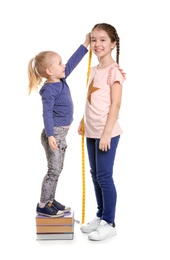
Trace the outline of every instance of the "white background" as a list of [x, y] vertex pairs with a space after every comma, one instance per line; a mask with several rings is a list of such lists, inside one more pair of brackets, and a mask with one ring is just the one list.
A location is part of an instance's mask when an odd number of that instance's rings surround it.
[[[169, 201], [170, 196], [169, 183], [169, 175], [170, 171], [169, 160], [170, 145], [169, 138], [169, 113], [170, 109], [169, 100], [169, 47], [170, 43], [169, 34], [169, 6], [167, 0], [157, 1], [111, 0], [83, 2], [77, 0], [67, 1], [41, 0], [7, 1], [0, 3], [0, 39], [1, 52], [0, 56], [1, 88], [0, 116], [1, 120], [1, 187], [0, 191], [1, 201], [1, 251], [4, 259], [56, 259], [64, 257], [79, 259], [95, 258], [102, 259], [110, 257], [116, 260], [125, 259], [138, 260], [161, 259], [170, 260], [169, 244], [170, 224]], [[114, 170], [114, 177], [117, 188], [118, 196], [116, 218], [118, 236], [101, 242], [92, 242], [87, 240], [87, 236], [80, 233], [79, 224], [75, 224], [75, 239], [71, 241], [61, 241], [39, 242], [35, 240], [35, 208], [39, 199], [42, 180], [46, 172], [46, 161], [44, 151], [40, 142], [40, 134], [43, 126], [41, 100], [38, 93], [33, 93], [27, 97], [27, 68], [29, 60], [42, 50], [52, 50], [59, 53], [65, 63], [80, 44], [84, 42], [85, 36], [95, 24], [102, 22], [109, 23], [116, 27], [120, 38], [120, 66], [127, 74], [127, 79], [123, 88], [123, 97], [119, 120], [124, 132], [120, 140]], [[59, 201], [72, 207], [75, 212], [75, 218], [81, 222], [82, 210], [82, 201], [81, 138], [77, 133], [77, 128], [84, 111], [84, 107], [86, 83], [86, 75], [88, 64], [88, 54], [82, 61], [68, 79], [74, 103], [74, 121], [70, 129], [67, 139], [68, 148], [66, 154], [64, 168], [59, 181], [56, 196]], [[93, 189], [90, 177], [87, 158], [85, 153], [86, 185], [86, 200], [85, 221], [95, 218], [96, 206]], [[97, 62], [93, 56], [92, 64]]]

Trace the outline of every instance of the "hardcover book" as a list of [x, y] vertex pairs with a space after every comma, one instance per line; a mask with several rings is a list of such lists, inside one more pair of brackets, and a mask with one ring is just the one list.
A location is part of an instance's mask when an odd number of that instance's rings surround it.
[[64, 232], [69, 233], [73, 233], [74, 231], [74, 225], [39, 225], [37, 226], [36, 227], [36, 232], [37, 234], [42, 233], [66, 233]]
[[53, 233], [49, 234], [37, 234], [36, 240], [73, 240], [74, 236], [74, 233]]
[[64, 213], [64, 216], [60, 217], [48, 217], [40, 215], [37, 215], [36, 218], [36, 223], [37, 227], [39, 225], [73, 225], [74, 223], [74, 213], [75, 212], [72, 211]]

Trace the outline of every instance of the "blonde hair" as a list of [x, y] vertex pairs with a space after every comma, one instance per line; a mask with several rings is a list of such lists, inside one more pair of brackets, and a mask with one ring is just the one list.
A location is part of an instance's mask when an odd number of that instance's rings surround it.
[[55, 55], [58, 54], [52, 51], [44, 51], [42, 52], [41, 52], [29, 61], [28, 66], [28, 78], [29, 82], [28, 89], [28, 93], [29, 95], [32, 91], [33, 90], [38, 90], [39, 86], [42, 86], [43, 80], [43, 78], [47, 78], [48, 76], [46, 72], [46, 68], [48, 68], [51, 62], [51, 58]]

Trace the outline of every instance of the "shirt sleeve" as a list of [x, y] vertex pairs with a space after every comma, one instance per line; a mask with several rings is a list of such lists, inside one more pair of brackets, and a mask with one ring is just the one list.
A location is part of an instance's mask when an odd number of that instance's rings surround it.
[[124, 73], [122, 69], [117, 65], [113, 67], [112, 66], [109, 72], [108, 81], [108, 83], [111, 87], [113, 84], [113, 83], [118, 81], [122, 86], [126, 78], [125, 75], [126, 77], [126, 73]]
[[47, 136], [54, 136], [54, 126], [53, 113], [53, 109], [55, 100], [55, 96], [54, 89], [48, 86], [44, 92], [43, 93], [42, 97], [43, 113], [43, 118], [45, 131]]
[[83, 46], [85, 45], [80, 45], [79, 47], [70, 58], [66, 64], [65, 73], [66, 77], [64, 78], [67, 78], [79, 63], [88, 51], [89, 50], [85, 47]]

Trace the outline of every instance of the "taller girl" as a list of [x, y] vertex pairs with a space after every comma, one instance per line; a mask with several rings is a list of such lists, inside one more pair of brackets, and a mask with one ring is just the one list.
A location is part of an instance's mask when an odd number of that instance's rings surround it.
[[[89, 233], [88, 238], [91, 240], [102, 240], [115, 235], [116, 234], [115, 223], [115, 215], [117, 194], [113, 178], [113, 167], [117, 148], [122, 130], [118, 122], [119, 111], [121, 106], [122, 90], [122, 86], [125, 79], [125, 73], [120, 69], [119, 64], [120, 42], [118, 34], [116, 30], [111, 24], [101, 23], [94, 26], [91, 32], [91, 49], [98, 59], [98, 64], [90, 69], [90, 74], [87, 95], [84, 119], [85, 127], [85, 133], [89, 162], [91, 175], [94, 187], [97, 205], [97, 211], [95, 219], [88, 223], [81, 226], [81, 232]], [[82, 125], [83, 121], [81, 121], [77, 132], [82, 135]], [[116, 61], [113, 60], [112, 56], [112, 52], [116, 47]]]

